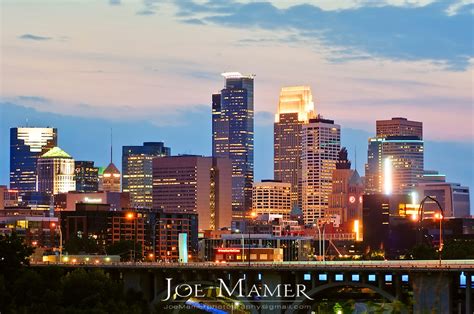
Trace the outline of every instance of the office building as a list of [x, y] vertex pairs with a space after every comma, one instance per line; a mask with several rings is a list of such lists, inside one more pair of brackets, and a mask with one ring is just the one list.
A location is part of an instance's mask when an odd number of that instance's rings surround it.
[[153, 209], [166, 212], [197, 213], [199, 217], [199, 230], [209, 229], [214, 230], [226, 227], [230, 227], [232, 215], [231, 196], [232, 165], [230, 159], [184, 155], [178, 156], [155, 158], [153, 162]]
[[415, 121], [411, 121], [401, 117], [396, 117], [389, 120], [376, 120], [376, 137], [381, 138], [385, 138], [391, 136], [413, 136], [417, 137], [422, 140], [423, 138], [423, 127], [422, 122]]
[[280, 94], [278, 108], [275, 118], [274, 129], [274, 179], [291, 184], [291, 197], [292, 205], [298, 205], [301, 209], [301, 194], [297, 192], [300, 190], [301, 176], [301, 137], [302, 125], [314, 117], [315, 110], [310, 87], [308, 86], [294, 86], [290, 87], [282, 87]]
[[253, 191], [252, 202], [253, 200], [252, 213], [256, 216], [267, 214], [270, 215], [280, 215], [285, 219], [289, 219], [292, 207], [291, 202], [291, 183], [286, 183], [274, 180], [263, 180], [260, 182], [255, 182], [253, 185]]
[[164, 143], [160, 142], [146, 142], [141, 146], [123, 146], [122, 153], [122, 191], [130, 193], [133, 208], [152, 208], [152, 188], [153, 184], [152, 171], [152, 160], [156, 157], [170, 156], [171, 152], [170, 148], [164, 146]]
[[329, 197], [332, 187], [332, 174], [337, 162], [340, 149], [340, 126], [335, 124], [333, 120], [324, 119], [319, 116], [316, 118], [310, 119], [308, 123], [303, 125], [302, 130], [302, 154], [301, 158], [302, 168], [302, 207], [305, 224], [314, 224], [318, 218], [324, 217], [329, 204]]
[[14, 207], [18, 206], [19, 202], [19, 194], [17, 190], [7, 189], [9, 188], [5, 185], [0, 185], [0, 209], [4, 209], [10, 207]]
[[76, 185], [76, 192], [85, 192], [87, 193], [92, 192], [97, 192], [99, 189], [99, 168], [94, 167], [94, 161], [75, 161], [75, 172], [74, 170]]
[[362, 220], [362, 196], [364, 192], [364, 184], [357, 171], [357, 170], [350, 169], [351, 163], [347, 157], [347, 151], [344, 147], [339, 153], [338, 160], [336, 164], [336, 168], [332, 174], [332, 190], [329, 196], [329, 205], [326, 215], [331, 216], [338, 215], [342, 223], [352, 223], [356, 220]]
[[156, 213], [156, 217], [154, 221], [155, 231], [155, 250], [154, 254], [157, 260], [176, 262], [179, 260], [179, 234], [187, 234], [187, 247], [189, 256], [191, 260], [196, 258], [198, 250], [198, 216], [196, 213], [170, 212], [164, 212], [160, 211]]
[[10, 188], [20, 192], [33, 191], [37, 191], [37, 161], [40, 156], [53, 147], [57, 146], [57, 128], [26, 127], [10, 128]]
[[78, 204], [104, 204], [110, 207], [110, 210], [115, 211], [123, 210], [131, 208], [130, 199], [129, 193], [125, 192], [109, 192], [103, 191], [86, 193], [82, 192], [70, 191], [71, 192], [57, 194], [54, 198], [55, 208], [59, 211], [75, 211]]
[[394, 118], [391, 120], [385, 120], [377, 121], [377, 137], [369, 139], [368, 152], [368, 159], [365, 170], [366, 186], [366, 194], [388, 193], [403, 194], [413, 192], [415, 184], [422, 180], [424, 168], [424, 143], [422, 137], [422, 123], [408, 120], [404, 118]]
[[102, 174], [102, 179], [100, 185], [102, 187], [102, 191], [109, 192], [120, 192], [121, 190], [121, 174], [120, 172], [113, 162], [111, 162], [104, 170]]
[[239, 219], [245, 216], [245, 212], [251, 211], [252, 201], [251, 202], [252, 193], [252, 187], [254, 175], [254, 75], [243, 75], [236, 72], [222, 73], [225, 78], [225, 86], [220, 93], [212, 95], [212, 141], [213, 157], [226, 158], [232, 160], [232, 203], [233, 215], [235, 219]]
[[74, 172], [75, 168], [74, 159], [64, 151], [58, 147], [54, 147], [42, 155], [40, 157], [37, 162], [37, 177], [38, 191], [53, 195], [75, 190]]
[[[449, 218], [465, 218], [470, 216], [470, 198], [469, 187], [461, 185], [457, 183], [439, 182], [423, 182], [418, 184], [415, 189], [417, 194], [418, 202], [427, 196], [429, 196], [437, 200], [443, 209], [444, 217]], [[439, 213], [438, 207], [433, 200], [427, 199], [425, 202], [423, 207], [424, 211], [424, 217], [434, 217], [435, 213]]]

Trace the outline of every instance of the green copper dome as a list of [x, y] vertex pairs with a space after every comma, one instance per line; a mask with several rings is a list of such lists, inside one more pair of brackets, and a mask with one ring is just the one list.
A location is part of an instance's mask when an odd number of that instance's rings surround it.
[[41, 156], [40, 158], [72, 158], [72, 157], [59, 147], [54, 147], [48, 151]]

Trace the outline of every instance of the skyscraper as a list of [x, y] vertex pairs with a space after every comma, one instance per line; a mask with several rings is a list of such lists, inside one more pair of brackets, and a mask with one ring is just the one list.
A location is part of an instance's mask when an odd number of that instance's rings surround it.
[[327, 213], [331, 215], [339, 215], [343, 223], [349, 222], [362, 219], [362, 196], [364, 192], [364, 184], [357, 171], [357, 170], [350, 169], [351, 163], [347, 157], [347, 151], [344, 147], [339, 153], [339, 155], [335, 170], [333, 170], [332, 179], [332, 191], [329, 197], [329, 205]]
[[146, 142], [141, 146], [123, 146], [122, 151], [122, 188], [123, 192], [129, 192], [132, 204], [133, 207], [144, 208], [152, 208], [152, 189], [153, 185], [152, 160], [156, 157], [170, 156], [171, 152], [170, 148], [164, 146], [164, 143], [160, 142]]
[[250, 211], [252, 204], [252, 187], [254, 175], [254, 75], [243, 75], [237, 72], [222, 73], [226, 81], [224, 89], [218, 94], [212, 95], [212, 137], [213, 157], [228, 158], [232, 161], [232, 206], [234, 218], [243, 217], [246, 211]]
[[394, 118], [390, 120], [381, 120], [376, 122], [377, 136], [369, 139], [368, 152], [368, 160], [365, 168], [366, 186], [366, 193], [370, 194], [383, 193], [392, 193], [399, 194], [412, 192], [416, 183], [423, 177], [424, 159], [424, 143], [422, 138], [423, 134], [421, 122], [411, 121], [404, 118]]
[[57, 128], [26, 127], [10, 128], [10, 188], [20, 192], [37, 191], [37, 161], [40, 156], [50, 149], [57, 145]]
[[260, 215], [264, 214], [275, 215], [282, 215], [284, 219], [289, 219], [291, 210], [291, 184], [273, 180], [262, 180], [262, 182], [255, 182], [253, 188], [253, 213]]
[[340, 125], [334, 124], [333, 120], [324, 119], [319, 116], [302, 125], [302, 153], [301, 157], [302, 171], [302, 207], [305, 224], [311, 224], [315, 223], [316, 219], [324, 217], [329, 202], [328, 198], [332, 188], [332, 174], [337, 162], [340, 149]]
[[59, 193], [63, 193], [75, 190], [74, 169], [75, 171], [74, 159], [64, 151], [58, 147], [54, 147], [42, 155], [40, 157], [37, 162], [38, 190], [39, 192], [43, 192], [54, 195]]
[[274, 179], [291, 184], [291, 196], [292, 206], [297, 205], [301, 206], [301, 195], [298, 193], [301, 182], [301, 136], [302, 124], [307, 123], [314, 114], [314, 105], [311, 92], [310, 87], [306, 86], [295, 86], [291, 87], [284, 87], [281, 89], [277, 113], [275, 114], [274, 133]]
[[101, 186], [103, 191], [108, 192], [120, 192], [121, 190], [121, 174], [120, 172], [113, 162], [111, 162], [106, 168], [103, 172]]
[[75, 171], [76, 191], [85, 193], [92, 192], [97, 192], [99, 189], [99, 175], [98, 177], [99, 168], [94, 166], [94, 161], [75, 161]]
[[224, 227], [230, 227], [232, 215], [231, 196], [231, 181], [232, 167], [229, 159], [187, 155], [176, 156], [157, 158], [153, 159], [153, 209], [167, 212], [198, 213], [199, 230], [217, 230]]

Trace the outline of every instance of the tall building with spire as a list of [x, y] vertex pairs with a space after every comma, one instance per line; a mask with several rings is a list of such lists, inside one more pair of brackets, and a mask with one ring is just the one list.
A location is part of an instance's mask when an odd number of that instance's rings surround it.
[[133, 207], [142, 208], [152, 208], [153, 173], [153, 159], [157, 157], [171, 156], [171, 150], [169, 147], [165, 147], [163, 142], [146, 142], [141, 146], [123, 146], [122, 151], [122, 192], [129, 192], [131, 201]]
[[30, 192], [37, 191], [37, 161], [41, 155], [57, 145], [57, 128], [25, 127], [16, 127], [10, 129], [10, 188], [22, 192]]
[[308, 122], [310, 118], [314, 117], [315, 111], [311, 90], [309, 86], [293, 86], [281, 88], [277, 112], [275, 116], [274, 131], [274, 179], [291, 184], [291, 200], [292, 206], [298, 205], [301, 208], [301, 193], [299, 193], [301, 186], [301, 152], [302, 154], [301, 139], [302, 125]]
[[302, 192], [302, 207], [305, 224], [312, 224], [316, 223], [317, 219], [325, 216], [329, 203], [329, 196], [332, 190], [332, 174], [338, 160], [338, 154], [340, 150], [340, 126], [335, 124], [333, 120], [325, 119], [318, 115], [318, 118], [310, 119], [308, 123], [302, 125], [302, 153], [301, 157], [302, 173], [301, 194]]
[[38, 191], [54, 195], [60, 193], [64, 193], [75, 190], [76, 184], [74, 177], [75, 165], [73, 158], [59, 147], [54, 147], [42, 155], [40, 157], [37, 162], [37, 171]]
[[212, 95], [212, 143], [213, 157], [224, 158], [230, 159], [232, 163], [232, 202], [233, 216], [236, 220], [245, 216], [245, 213], [250, 211], [252, 206], [252, 186], [254, 178], [254, 75], [243, 75], [237, 72], [222, 73], [225, 79], [225, 86], [220, 93]]
[[101, 176], [101, 181], [99, 184], [103, 191], [108, 192], [121, 192], [121, 174], [120, 172], [113, 162], [113, 142], [112, 131], [111, 129], [110, 161], [109, 165], [106, 167]]

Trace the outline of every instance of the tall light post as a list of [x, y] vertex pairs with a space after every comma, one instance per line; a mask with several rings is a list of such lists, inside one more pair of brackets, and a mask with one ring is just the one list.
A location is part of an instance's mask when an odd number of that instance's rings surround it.
[[126, 214], [126, 219], [128, 220], [132, 220], [133, 222], [133, 234], [134, 232], [133, 241], [133, 262], [137, 261], [136, 260], [136, 249], [137, 231], [137, 218], [138, 218], [135, 214], [130, 212]]
[[55, 231], [58, 230], [59, 232], [60, 239], [59, 242], [59, 261], [61, 264], [62, 260], [62, 247], [63, 249], [62, 242], [62, 233], [61, 228], [59, 222], [57, 225], [54, 221], [52, 224], [51, 222], [51, 226]]

